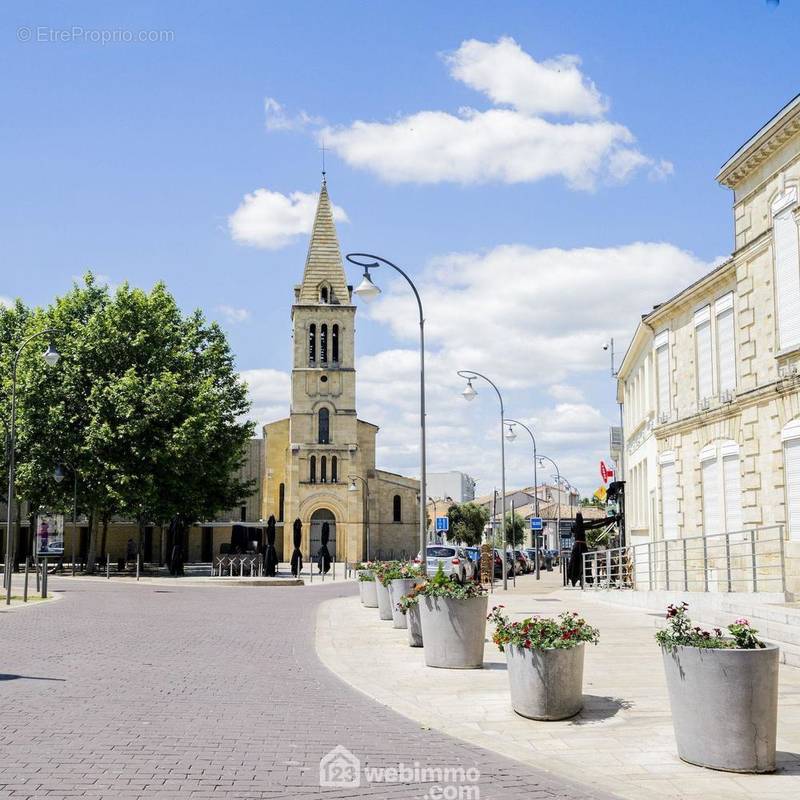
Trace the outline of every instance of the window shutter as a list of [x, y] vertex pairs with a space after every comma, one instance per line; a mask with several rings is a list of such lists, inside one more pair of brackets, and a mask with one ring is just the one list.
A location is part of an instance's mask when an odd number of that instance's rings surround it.
[[670, 393], [669, 356], [669, 347], [667, 343], [657, 349], [657, 372], [658, 394], [658, 406], [659, 414], [669, 413], [670, 409]]
[[736, 389], [736, 361], [733, 308], [721, 312], [717, 316], [717, 338], [719, 381], [719, 392]]
[[675, 462], [661, 464], [662, 521], [663, 537], [665, 540], [676, 539], [678, 535], [677, 514], [677, 479]]
[[716, 457], [703, 461], [701, 465], [703, 502], [703, 533], [707, 536], [721, 533], [721, 508], [719, 463]]
[[800, 539], [800, 438], [795, 438], [784, 442], [784, 452], [787, 510], [787, 527], [789, 538], [796, 541]]
[[786, 349], [800, 344], [800, 255], [798, 251], [798, 228], [791, 208], [787, 208], [774, 216], [773, 226], [775, 262], [777, 309], [779, 332], [779, 345], [781, 349]]
[[696, 366], [697, 376], [698, 400], [711, 397], [713, 394], [711, 332], [710, 321], [704, 321], [696, 327], [696, 350], [697, 362]]
[[738, 453], [723, 456], [722, 463], [724, 486], [725, 516], [725, 530], [730, 533], [743, 530], [741, 496], [740, 462]]

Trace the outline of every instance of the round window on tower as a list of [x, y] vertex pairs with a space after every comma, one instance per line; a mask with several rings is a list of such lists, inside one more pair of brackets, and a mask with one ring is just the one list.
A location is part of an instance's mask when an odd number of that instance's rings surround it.
[[327, 375], [323, 375], [320, 377], [320, 381], [324, 383], [328, 381], [328, 379]]

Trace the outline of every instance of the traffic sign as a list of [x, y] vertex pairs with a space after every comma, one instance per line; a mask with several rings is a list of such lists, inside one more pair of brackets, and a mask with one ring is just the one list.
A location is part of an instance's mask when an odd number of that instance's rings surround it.
[[543, 522], [542, 518], [538, 517], [530, 517], [530, 526], [531, 530], [539, 531], [543, 530]]
[[445, 516], [441, 517], [436, 517], [435, 524], [435, 530], [438, 532], [445, 532], [449, 530], [449, 517]]
[[601, 478], [604, 483], [608, 483], [609, 479], [614, 477], [614, 470], [606, 465], [604, 461], [600, 461], [600, 472]]

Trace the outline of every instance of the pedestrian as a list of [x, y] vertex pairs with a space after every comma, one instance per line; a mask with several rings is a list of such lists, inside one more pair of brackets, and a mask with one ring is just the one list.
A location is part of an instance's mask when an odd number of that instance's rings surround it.
[[170, 565], [170, 573], [174, 576], [183, 576], [184, 574], [183, 553], [181, 545], [176, 543], [172, 550]]
[[583, 572], [583, 555], [588, 549], [585, 526], [581, 512], [577, 512], [574, 523], [571, 527], [574, 542], [570, 556], [569, 571], [569, 578], [573, 587], [582, 580]]

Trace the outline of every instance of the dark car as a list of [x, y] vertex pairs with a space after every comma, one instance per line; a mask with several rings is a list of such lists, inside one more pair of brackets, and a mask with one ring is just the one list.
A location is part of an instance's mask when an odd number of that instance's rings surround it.
[[[506, 551], [506, 571], [507, 577], [511, 577], [519, 573], [513, 553], [509, 551]], [[502, 571], [501, 550], [495, 548], [494, 552], [495, 558], [495, 577], [502, 577]]]
[[475, 573], [474, 577], [476, 582], [480, 582], [480, 564], [481, 552], [479, 547], [473, 546], [464, 547], [464, 550], [470, 560], [473, 561]]

